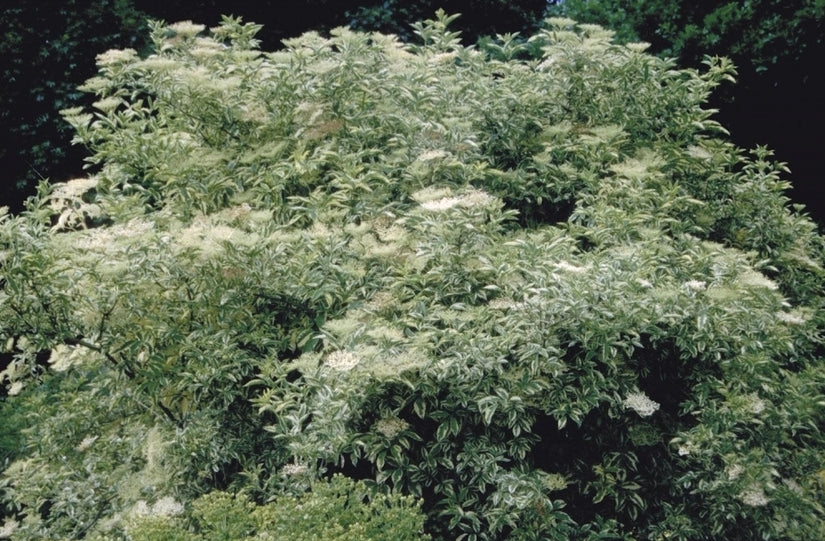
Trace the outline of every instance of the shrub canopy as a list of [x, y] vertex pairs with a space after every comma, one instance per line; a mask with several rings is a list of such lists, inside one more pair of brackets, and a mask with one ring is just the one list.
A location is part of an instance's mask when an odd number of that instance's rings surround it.
[[810, 220], [788, 207], [784, 165], [772, 162], [768, 149], [737, 149], [703, 105], [712, 89], [735, 74], [726, 59], [709, 57], [701, 73], [646, 54], [644, 44], [614, 45], [610, 31], [564, 19], [548, 19], [541, 31], [521, 43], [508, 35], [477, 48], [462, 46], [448, 27], [453, 17], [441, 13], [415, 27], [422, 44], [406, 46], [391, 36], [336, 29], [329, 38], [308, 32], [273, 54], [258, 50], [254, 26], [229, 17], [213, 30], [188, 22], [153, 26], [154, 55], [142, 59], [132, 50], [111, 50], [97, 57], [100, 73], [82, 87], [97, 97], [94, 109], [64, 111], [89, 153], [90, 177], [43, 188], [21, 216], [4, 216], [0, 229], [0, 334], [6, 345], [4, 417], [12, 428], [3, 438], [5, 527], [17, 539], [237, 539], [277, 539], [278, 514], [310, 509], [290, 535], [316, 531], [340, 539], [693, 539], [822, 538], [824, 370], [822, 366], [823, 240]]

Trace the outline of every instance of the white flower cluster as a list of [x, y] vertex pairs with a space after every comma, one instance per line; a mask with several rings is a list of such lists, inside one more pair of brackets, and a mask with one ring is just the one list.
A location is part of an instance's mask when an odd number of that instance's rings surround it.
[[152, 508], [153, 514], [160, 516], [172, 516], [181, 514], [184, 510], [184, 506], [171, 497], [168, 496], [156, 501]]
[[418, 161], [428, 161], [449, 156], [449, 153], [443, 150], [438, 149], [434, 150], [430, 150], [426, 151], [419, 155], [416, 159]]
[[406, 232], [402, 227], [395, 225], [386, 226], [376, 225], [375, 227], [375, 231], [381, 241], [386, 242], [396, 242], [402, 240], [406, 234]]
[[499, 310], [505, 310], [522, 308], [524, 305], [524, 303], [516, 303], [513, 299], [507, 298], [497, 298], [492, 300], [488, 303], [488, 307], [492, 309]]
[[756, 394], [754, 393], [747, 396], [746, 401], [746, 407], [749, 412], [755, 415], [762, 413], [765, 409], [765, 402]]
[[687, 148], [688, 152], [688, 155], [695, 159], [708, 160], [712, 158], [712, 154], [705, 149], [699, 146], [691, 146]]
[[48, 362], [53, 370], [59, 372], [64, 372], [73, 366], [82, 362], [84, 356], [81, 348], [69, 346], [62, 344], [58, 344], [51, 352]]
[[332, 369], [340, 371], [349, 371], [359, 363], [359, 358], [350, 352], [339, 350], [331, 353], [327, 356], [326, 363]]
[[742, 273], [737, 279], [740, 284], [751, 287], [765, 288], [771, 290], [777, 290], [778, 286], [776, 283], [765, 276], [761, 273], [753, 270], [749, 270]]
[[312, 225], [307, 231], [308, 236], [312, 239], [328, 239], [332, 233], [325, 223], [317, 221], [312, 224]]
[[431, 56], [428, 59], [431, 64], [440, 64], [452, 62], [456, 57], [456, 52], [443, 52], [442, 53], [438, 53]]
[[15, 520], [7, 518], [4, 523], [0, 529], [0, 539], [10, 539], [16, 530], [20, 523]]
[[645, 417], [650, 416], [660, 408], [660, 404], [652, 400], [642, 392], [635, 392], [628, 394], [623, 403], [626, 408], [636, 411], [640, 416]]
[[387, 348], [383, 349], [376, 348], [376, 354], [367, 368], [370, 375], [380, 380], [396, 377], [401, 373], [406, 371], [419, 369], [429, 362], [426, 354], [414, 348], [399, 352], [393, 351], [396, 348]]
[[384, 291], [376, 292], [371, 299], [365, 303], [364, 308], [370, 312], [378, 312], [392, 306], [394, 299], [391, 293]]
[[744, 471], [744, 467], [739, 464], [734, 464], [727, 467], [726, 470], [728, 480], [732, 481], [737, 479]]
[[23, 390], [24, 386], [23, 382], [19, 381], [14, 381], [8, 386], [7, 391], [7, 396], [15, 396], [19, 394]]
[[282, 474], [286, 476], [297, 476], [301, 475], [307, 471], [307, 466], [303, 464], [297, 463], [290, 463], [283, 466], [282, 470]]
[[564, 272], [575, 274], [583, 274], [587, 272], [588, 268], [586, 267], [574, 265], [566, 261], [561, 260], [555, 263], [556, 268]]
[[97, 179], [92, 177], [83, 177], [73, 179], [63, 183], [56, 184], [50, 196], [51, 200], [76, 199], [80, 197], [89, 190], [96, 187], [98, 183]]
[[647, 50], [652, 44], [645, 42], [632, 42], [625, 45], [629, 50], [637, 53], [641, 53]]
[[87, 436], [74, 448], [79, 452], [84, 451], [91, 447], [91, 446], [98, 438], [98, 436]]
[[424, 210], [437, 212], [446, 211], [458, 205], [460, 201], [460, 199], [456, 197], [448, 197], [431, 201], [427, 201], [421, 204], [421, 206]]
[[776, 312], [776, 318], [780, 321], [792, 325], [800, 325], [804, 324], [807, 320], [802, 316], [797, 313], [789, 312]]
[[767, 505], [770, 501], [761, 488], [754, 485], [752, 485], [739, 494], [739, 499], [745, 504], [752, 507], [761, 507]]
[[59, 214], [57, 222], [53, 227], [53, 231], [86, 227], [84, 221], [87, 216], [93, 218], [101, 216], [101, 208], [96, 204], [83, 201], [83, 194], [95, 187], [97, 183], [96, 179], [87, 177], [70, 180], [64, 183], [56, 184], [48, 198], [50, 208], [55, 214]]
[[705, 281], [693, 280], [688, 280], [684, 285], [689, 289], [695, 291], [703, 291], [706, 289], [707, 285]]
[[123, 224], [118, 224], [108, 227], [101, 227], [88, 230], [75, 240], [75, 245], [78, 249], [98, 251], [109, 251], [115, 248], [119, 242], [130, 242], [154, 230], [154, 223], [140, 219], [135, 219]]
[[139, 62], [138, 66], [144, 69], [157, 72], [170, 71], [175, 71], [180, 69], [179, 62], [171, 58], [165, 57], [161, 57], [156, 55], [152, 55], [147, 58]]
[[138, 501], [132, 509], [132, 513], [137, 516], [151, 516], [169, 517], [182, 514], [184, 510], [184, 506], [171, 497], [167, 496], [156, 501], [151, 507], [143, 500]]
[[390, 440], [392, 439], [409, 427], [408, 423], [400, 419], [393, 417], [386, 418], [384, 418], [375, 423], [375, 430]]
[[556, 473], [542, 473], [541, 477], [543, 486], [549, 491], [557, 491], [566, 489], [569, 484], [570, 484], [564, 475]]
[[190, 21], [182, 21], [169, 25], [168, 28], [173, 31], [176, 35], [186, 37], [193, 37], [205, 30], [205, 26], [201, 24], [195, 24]]
[[428, 186], [411, 194], [412, 199], [420, 203], [445, 198], [452, 195], [452, 189], [445, 187]]
[[111, 49], [96, 56], [96, 64], [101, 67], [114, 65], [129, 62], [138, 58], [137, 52], [133, 49], [130, 48], [126, 49]]
[[395, 327], [381, 325], [377, 325], [369, 329], [365, 334], [377, 342], [388, 342], [397, 343], [402, 342], [406, 339], [403, 331]]
[[480, 190], [472, 190], [460, 196], [454, 197], [445, 197], [440, 199], [428, 201], [421, 203], [421, 208], [428, 211], [441, 212], [457, 207], [468, 207], [484, 206], [490, 204], [495, 198]]
[[104, 113], [108, 113], [116, 109], [124, 102], [121, 98], [114, 96], [109, 96], [95, 102], [91, 105]]

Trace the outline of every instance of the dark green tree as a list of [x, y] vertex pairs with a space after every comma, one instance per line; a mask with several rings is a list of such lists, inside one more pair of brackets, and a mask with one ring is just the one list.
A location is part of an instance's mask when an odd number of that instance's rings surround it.
[[108, 49], [125, 47], [142, 48], [146, 25], [145, 16], [137, 11], [130, 0], [68, 0], [61, 2], [28, 2], [21, 0], [9, 0], [0, 11], [3, 27], [0, 43], [0, 76], [3, 82], [2, 101], [0, 107], [0, 166], [3, 176], [0, 182], [0, 203], [19, 210], [25, 197], [33, 193], [37, 182], [42, 179], [60, 181], [81, 174], [83, 150], [70, 145], [72, 130], [58, 114], [61, 109], [82, 104], [82, 93], [77, 91], [77, 85], [96, 72], [94, 56]]
[[503, 0], [482, 0], [478, 1], [464, 0], [421, 0], [405, 1], [393, 0], [381, 1], [371, 0], [347, 11], [347, 23], [354, 28], [364, 30], [375, 30], [398, 35], [402, 40], [409, 41], [415, 38], [410, 23], [430, 17], [440, 7], [451, 13], [463, 14], [454, 24], [456, 31], [460, 31], [464, 42], [472, 45], [479, 37], [512, 32], [530, 32], [536, 29], [542, 19], [547, 2], [543, 0], [523, 0], [515, 2]]

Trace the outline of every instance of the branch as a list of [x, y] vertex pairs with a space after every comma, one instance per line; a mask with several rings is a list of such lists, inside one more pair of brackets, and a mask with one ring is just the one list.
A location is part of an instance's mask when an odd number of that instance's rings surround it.
[[65, 340], [67, 345], [81, 346], [96, 352], [100, 353], [117, 368], [122, 369], [126, 376], [130, 379], [135, 379], [136, 375], [131, 367], [119, 361], [107, 351], [102, 348], [101, 346], [80, 338], [69, 338]]

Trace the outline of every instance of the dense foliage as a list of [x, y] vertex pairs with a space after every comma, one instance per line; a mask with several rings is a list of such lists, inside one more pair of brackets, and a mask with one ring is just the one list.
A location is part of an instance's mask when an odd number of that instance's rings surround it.
[[[525, 43], [508, 36], [477, 49], [461, 45], [444, 12], [415, 27], [422, 44], [408, 47], [391, 36], [338, 29], [328, 38], [309, 32], [273, 54], [258, 51], [254, 26], [229, 17], [211, 31], [192, 23], [152, 26], [155, 53], [142, 60], [133, 50], [112, 50], [97, 57], [100, 73], [81, 88], [96, 98], [93, 110], [65, 110], [95, 174], [47, 187], [21, 216], [4, 216], [0, 229], [0, 335], [6, 346], [3, 455], [4, 533], [19, 539], [272, 539], [312, 532], [343, 539], [779, 539], [823, 539], [825, 369], [821, 366], [825, 245], [812, 222], [789, 207], [785, 169], [763, 147], [747, 152], [735, 147], [704, 105], [711, 90], [734, 75], [729, 61], [709, 57], [702, 72], [645, 54], [645, 44], [615, 45], [606, 29], [553, 18]], [[308, 516], [283, 523], [298, 507]]]
[[652, 43], [651, 52], [661, 56], [677, 58], [681, 65], [699, 66], [705, 53], [710, 52], [730, 58], [739, 70], [739, 84], [717, 93], [712, 100], [722, 109], [719, 120], [732, 130], [732, 138], [740, 145], [768, 144], [793, 168], [794, 194], [797, 199], [806, 203], [821, 225], [825, 224], [825, 207], [820, 188], [822, 173], [819, 140], [802, 127], [806, 125], [818, 126], [825, 122], [825, 77], [821, 65], [825, 52], [825, 4], [820, 0], [753, 0], [745, 2], [715, 2], [608, 0], [566, 0], [549, 7], [550, 13], [614, 29], [619, 42], [646, 41]]
[[815, 64], [805, 61], [814, 59], [811, 54], [822, 50], [822, 36], [825, 29], [825, 4], [817, 0], [754, 0], [747, 2], [720, 2], [706, 3], [678, 1], [590, 0], [566, 0], [550, 7], [550, 12], [568, 15], [582, 21], [598, 22], [615, 30], [620, 41], [649, 40], [656, 50], [666, 55], [680, 58], [685, 62], [698, 64], [705, 50], [713, 50], [726, 53], [759, 73], [779, 69], [785, 64], [790, 63], [802, 68], [798, 73], [799, 77], [810, 76]]
[[[192, 19], [209, 23], [218, 23], [222, 15], [240, 16], [266, 25], [257, 36], [266, 48], [280, 47], [281, 40], [299, 35], [309, 29], [321, 32], [346, 24], [361, 30], [391, 31], [412, 39], [411, 23], [431, 15], [442, 2], [431, 0], [411, 2], [367, 2], [356, 0], [293, 0], [286, 11], [277, 0], [208, 0], [194, 3], [188, 0], [66, 0], [56, 4], [18, 0], [6, 0], [0, 8], [0, 16], [4, 23], [0, 48], [0, 74], [5, 82], [0, 109], [0, 169], [4, 174], [0, 187], [0, 204], [10, 206], [14, 212], [22, 210], [25, 199], [35, 193], [38, 180], [62, 181], [81, 174], [82, 152], [70, 146], [72, 131], [59, 115], [60, 109], [87, 104], [76, 88], [95, 73], [94, 56], [107, 49], [129, 47], [146, 54], [146, 21], [150, 18], [169, 21]], [[465, 40], [472, 43], [481, 35], [533, 29], [542, 18], [544, 2], [534, 0], [506, 1], [498, 0], [450, 0], [448, 9], [463, 13], [461, 28]]]
[[389, 0], [380, 1], [372, 0], [358, 3], [346, 12], [348, 25], [355, 29], [391, 33], [408, 42], [416, 39], [411, 23], [429, 17], [439, 7], [451, 13], [462, 13], [461, 18], [453, 23], [454, 30], [460, 31], [462, 40], [465, 44], [475, 43], [479, 38], [488, 37], [507, 32], [519, 32], [523, 35], [530, 35], [539, 25], [544, 15], [548, 2], [544, 0], [522, 0], [518, 1], [498, 0], [415, 0], [411, 1]]

